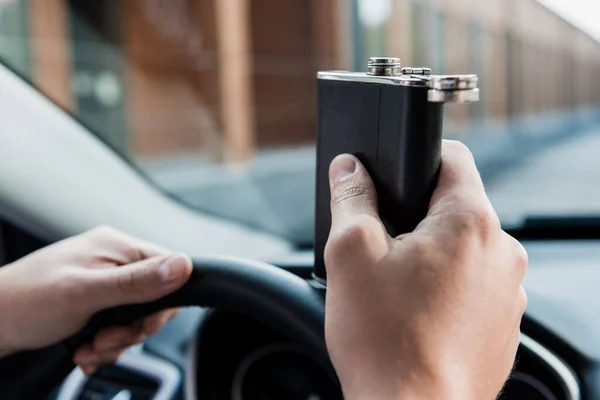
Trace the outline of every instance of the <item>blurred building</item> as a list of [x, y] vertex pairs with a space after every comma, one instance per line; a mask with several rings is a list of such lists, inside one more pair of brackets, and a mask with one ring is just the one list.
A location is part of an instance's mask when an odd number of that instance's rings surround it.
[[569, 109], [600, 103], [600, 85], [590, 84], [600, 72], [600, 43], [570, 24], [535, 0], [393, 0], [391, 16], [387, 23], [387, 48], [391, 53], [400, 54], [411, 64], [433, 66], [434, 70], [444, 73], [458, 73], [471, 72], [479, 75], [482, 101], [468, 108], [459, 107], [449, 110], [453, 121], [459, 125], [480, 120], [502, 120], [554, 110]]
[[600, 75], [600, 44], [534, 0], [102, 0], [1, 0], [0, 5], [0, 57], [121, 152], [142, 158], [187, 154], [204, 154], [220, 160], [242, 162], [258, 149], [312, 143], [315, 137], [316, 106], [315, 75], [318, 69], [363, 69], [369, 55], [400, 55], [405, 65], [433, 67], [435, 73], [476, 73], [480, 75], [483, 101], [470, 107], [451, 107], [447, 126], [457, 135], [468, 133], [471, 124], [498, 123], [555, 110], [573, 110], [600, 102], [600, 87], [593, 78]]

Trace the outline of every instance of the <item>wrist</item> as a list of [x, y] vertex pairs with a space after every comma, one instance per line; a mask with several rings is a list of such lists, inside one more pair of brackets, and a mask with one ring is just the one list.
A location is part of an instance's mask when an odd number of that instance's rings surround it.
[[393, 378], [383, 377], [383, 376], [372, 379], [357, 381], [352, 384], [346, 384], [342, 383], [342, 387], [344, 394], [344, 399], [349, 400], [459, 400], [472, 399], [471, 390], [467, 387], [460, 388], [455, 385], [449, 384], [441, 380], [424, 379], [416, 373], [408, 379], [404, 379], [399, 377]]
[[381, 387], [366, 387], [364, 388], [349, 390], [344, 390], [344, 399], [347, 400], [443, 400], [454, 400], [455, 396], [457, 398], [465, 399], [459, 396], [457, 397], [448, 391], [438, 390], [434, 390], [430, 388], [412, 388], [408, 387], [391, 389], [385, 389]]

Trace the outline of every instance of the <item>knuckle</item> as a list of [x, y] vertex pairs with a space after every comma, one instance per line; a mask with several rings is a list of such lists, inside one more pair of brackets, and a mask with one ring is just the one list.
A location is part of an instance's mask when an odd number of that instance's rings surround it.
[[522, 316], [524, 314], [527, 308], [528, 302], [528, 298], [525, 290], [522, 285], [520, 288], [519, 299], [520, 312]]
[[334, 194], [332, 198], [332, 207], [335, 207], [342, 203], [354, 198], [362, 197], [368, 194], [369, 187], [363, 186], [358, 186], [355, 185], [351, 186], [342, 186], [335, 189]]
[[462, 142], [454, 140], [450, 140], [446, 142], [446, 145], [462, 157], [468, 158], [469, 159], [473, 159], [473, 155], [469, 148]]
[[106, 225], [102, 225], [92, 229], [84, 235], [87, 239], [90, 244], [103, 246], [114, 247], [118, 246], [118, 244], [122, 242], [121, 232], [114, 228], [110, 226]]
[[128, 235], [110, 226], [103, 225], [95, 228], [89, 231], [88, 240], [95, 246], [100, 246], [112, 249], [115, 253], [120, 255], [119, 259], [124, 263], [130, 263], [146, 259], [145, 254], [139, 242], [131, 239]]
[[526, 273], [528, 265], [528, 255], [526, 250], [515, 238], [511, 239], [515, 242], [515, 246], [517, 247], [517, 251], [515, 257], [515, 266], [521, 277], [524, 277]]
[[88, 232], [91, 236], [100, 237], [109, 237], [113, 236], [117, 233], [116, 229], [110, 226], [106, 225], [100, 225], [88, 231]]
[[118, 288], [121, 293], [127, 294], [138, 291], [136, 273], [132, 271], [125, 274], [120, 275], [117, 281]]
[[428, 257], [437, 251], [437, 245], [436, 240], [429, 236], [420, 235], [422, 236], [414, 237], [411, 243], [411, 248], [415, 255], [420, 258]]
[[145, 254], [141, 248], [135, 244], [128, 245], [124, 244], [122, 250], [122, 252], [128, 262], [135, 262], [140, 261], [146, 259]]
[[481, 242], [486, 243], [498, 233], [501, 229], [500, 223], [497, 217], [487, 210], [483, 209], [476, 209], [468, 212], [464, 212], [456, 215], [455, 226], [458, 237], [465, 239], [479, 239]]
[[[445, 252], [437, 239], [431, 236], [421, 235], [411, 237], [410, 242], [410, 259], [418, 261], [420, 265], [426, 266], [426, 268], [422, 268], [421, 272], [432, 271], [437, 271], [443, 264], [444, 268], [448, 263], [461, 265], [455, 261], [456, 255]], [[440, 263], [441, 258], [444, 262]], [[452, 265], [454, 271], [455, 270], [454, 265]]]
[[70, 310], [75, 314], [86, 308], [90, 302], [85, 300], [89, 298], [89, 289], [93, 284], [85, 274], [76, 270], [71, 270], [62, 274], [57, 274], [56, 278], [59, 279], [59, 290], [62, 294], [62, 298], [66, 305], [65, 310]]
[[123, 274], [121, 274], [117, 280], [117, 284], [120, 292], [128, 294], [142, 294], [146, 292], [147, 286], [155, 274], [152, 265], [142, 265], [144, 266], [139, 266]]
[[362, 217], [347, 226], [338, 239], [341, 246], [351, 249], [356, 247], [360, 248], [365, 246], [369, 241], [371, 235], [373, 223], [377, 221], [370, 217]]
[[342, 255], [354, 254], [357, 252], [363, 252], [372, 239], [374, 224], [379, 224], [372, 216], [359, 216], [346, 226], [343, 230], [338, 233], [333, 235], [328, 242], [325, 249], [325, 255], [326, 259], [331, 259], [339, 257]]

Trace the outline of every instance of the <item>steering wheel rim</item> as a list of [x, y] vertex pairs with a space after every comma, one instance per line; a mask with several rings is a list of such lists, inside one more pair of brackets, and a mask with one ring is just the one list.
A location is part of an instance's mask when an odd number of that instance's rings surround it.
[[80, 332], [61, 342], [45, 348], [18, 353], [0, 359], [0, 391], [3, 399], [43, 398], [67, 376], [74, 367], [72, 360], [75, 350], [81, 345], [91, 340], [97, 331], [107, 326], [125, 325], [134, 320], [164, 309], [174, 307], [199, 306], [223, 309], [245, 315], [278, 331], [296, 343], [321, 366], [326, 373], [337, 382], [337, 376], [328, 356], [324, 335], [325, 301], [324, 291], [289, 272], [265, 263], [229, 257], [210, 257], [194, 259], [192, 275], [187, 283], [177, 291], [156, 301], [149, 303], [122, 306], [105, 310], [94, 316]]

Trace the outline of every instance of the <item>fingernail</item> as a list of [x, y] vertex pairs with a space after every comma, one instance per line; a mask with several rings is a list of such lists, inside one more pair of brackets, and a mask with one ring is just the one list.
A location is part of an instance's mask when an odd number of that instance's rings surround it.
[[167, 282], [173, 282], [179, 280], [185, 272], [186, 267], [187, 259], [184, 255], [178, 254], [169, 257], [163, 261], [160, 267], [160, 274], [162, 281]]
[[332, 162], [330, 168], [330, 179], [331, 183], [335, 183], [351, 175], [355, 172], [356, 168], [356, 162], [354, 158], [346, 154], [344, 154], [336, 157]]

